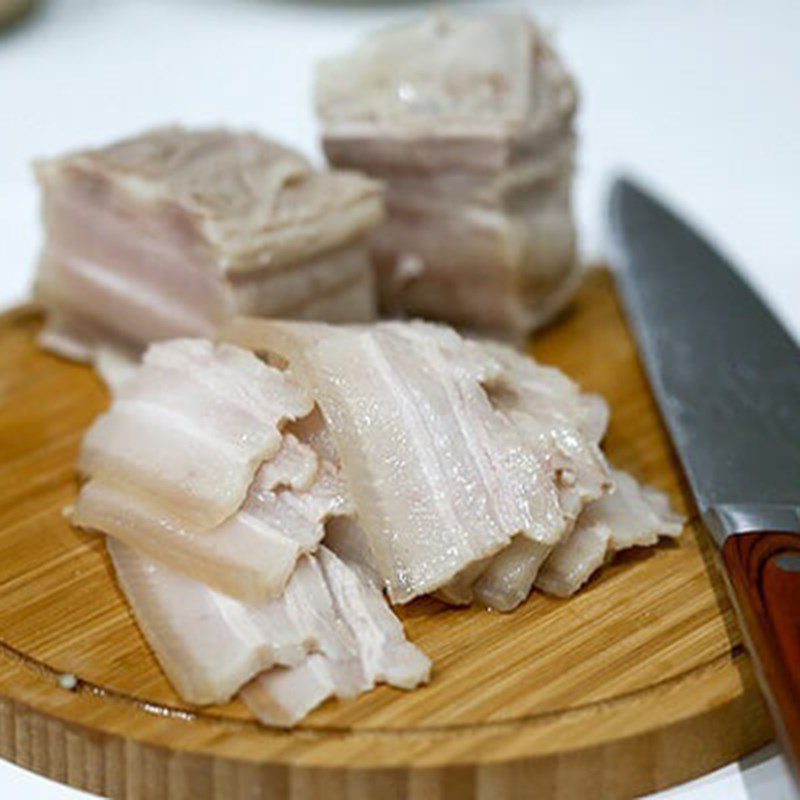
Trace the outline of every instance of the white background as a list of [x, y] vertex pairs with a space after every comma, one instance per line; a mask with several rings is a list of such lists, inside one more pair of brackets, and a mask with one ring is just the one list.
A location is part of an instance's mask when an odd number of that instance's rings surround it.
[[[800, 84], [800, 2], [743, 0], [545, 0], [525, 3], [554, 34], [556, 43], [578, 78], [583, 97], [577, 207], [585, 252], [590, 256], [602, 255], [602, 199], [610, 173], [621, 167], [644, 178], [704, 228], [737, 262], [796, 336], [800, 336]], [[0, 307], [26, 296], [40, 237], [36, 214], [36, 196], [28, 165], [32, 157], [108, 140], [159, 122], [222, 123], [254, 127], [318, 155], [310, 96], [312, 65], [319, 55], [347, 47], [364, 29], [420, 12], [422, 4], [212, 0], [51, 0], [27, 23], [0, 37]], [[667, 794], [673, 800], [788, 800], [793, 796], [780, 759], [770, 749]], [[0, 761], [0, 797], [17, 800], [88, 797]]]

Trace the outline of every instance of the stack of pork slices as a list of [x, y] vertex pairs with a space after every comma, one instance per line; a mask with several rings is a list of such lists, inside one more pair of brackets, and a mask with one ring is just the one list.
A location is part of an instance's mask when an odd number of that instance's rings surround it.
[[239, 693], [264, 724], [292, 725], [329, 696], [352, 697], [382, 682], [409, 689], [428, 679], [430, 661], [408, 641], [371, 575], [344, 550], [341, 555], [321, 544], [328, 519], [339, 518], [351, 525], [354, 508], [335, 453], [310, 395], [285, 372], [269, 366], [244, 349], [200, 339], [181, 339], [150, 346], [140, 367], [118, 385], [110, 411], [98, 418], [85, 437], [78, 467], [86, 478], [72, 513], [74, 524], [105, 532], [117, 576], [141, 628], [172, 684], [184, 699], [195, 704], [224, 703]]
[[329, 697], [351, 698], [381, 683], [409, 690], [428, 680], [431, 664], [407, 639], [387, 600], [402, 604], [429, 593], [455, 604], [477, 603], [508, 612], [524, 601], [534, 586], [561, 596], [573, 593], [617, 550], [680, 534], [682, 524], [664, 496], [609, 467], [599, 447], [609, 417], [603, 399], [584, 394], [565, 376], [501, 345], [465, 339], [446, 326], [420, 322], [386, 322], [360, 326], [239, 318], [225, 329], [223, 345], [203, 339], [179, 339], [151, 345], [138, 368], [116, 386], [112, 406], [87, 432], [78, 466], [86, 479], [73, 510], [74, 524], [106, 533], [117, 575], [141, 628], [175, 689], [191, 704], [221, 703], [238, 694], [264, 724], [292, 726]]
[[575, 85], [547, 41], [531, 20], [522, 14], [495, 11], [437, 12], [425, 19], [372, 34], [348, 54], [322, 61], [316, 75], [316, 109], [322, 124], [324, 150], [332, 165], [358, 169], [387, 182], [387, 218], [370, 239], [383, 310], [435, 319], [516, 338], [547, 321], [571, 298], [580, 280], [570, 199], [575, 145], [573, 122], [576, 106]]
[[63, 355], [95, 363], [113, 380], [121, 355], [138, 354], [148, 342], [182, 336], [213, 337], [217, 329], [236, 314], [364, 322], [376, 316], [374, 281], [366, 251], [365, 236], [383, 216], [382, 188], [373, 180], [347, 172], [316, 171], [300, 153], [254, 134], [227, 130], [170, 127], [157, 129], [101, 148], [87, 150], [36, 163], [46, 238], [36, 281], [36, 295], [49, 312], [42, 345]]

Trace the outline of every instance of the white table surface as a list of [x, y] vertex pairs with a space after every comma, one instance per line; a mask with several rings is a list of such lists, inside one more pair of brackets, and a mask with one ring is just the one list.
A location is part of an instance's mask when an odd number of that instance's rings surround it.
[[[602, 255], [602, 199], [610, 173], [621, 167], [642, 177], [676, 203], [730, 253], [796, 337], [800, 337], [800, 71], [800, 2], [743, 0], [542, 0], [525, 3], [555, 35], [557, 44], [578, 77], [583, 94], [577, 209], [586, 255]], [[421, 11], [418, 4], [213, 0], [51, 0], [27, 23], [0, 37], [0, 307], [26, 296], [40, 239], [36, 208], [37, 199], [28, 164], [32, 157], [108, 140], [159, 122], [224, 123], [261, 129], [319, 157], [310, 98], [312, 64], [319, 55], [347, 47], [361, 31]], [[781, 759], [772, 747], [706, 777], [656, 796], [664, 800], [789, 800], [794, 796]], [[21, 800], [89, 798], [0, 760], [0, 797]]]

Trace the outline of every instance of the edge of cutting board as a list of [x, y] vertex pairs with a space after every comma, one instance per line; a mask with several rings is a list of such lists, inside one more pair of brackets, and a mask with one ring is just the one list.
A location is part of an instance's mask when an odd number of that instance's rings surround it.
[[[615, 462], [667, 490], [691, 521], [677, 546], [657, 548], [649, 557], [625, 557], [587, 587], [580, 599], [561, 602], [536, 596], [511, 618], [444, 609], [431, 600], [401, 610], [409, 635], [431, 653], [436, 667], [432, 686], [408, 695], [384, 688], [353, 703], [330, 703], [292, 733], [260, 728], [238, 708], [187, 709], [169, 688], [140, 637], [114, 585], [99, 538], [73, 531], [59, 513], [75, 494], [73, 463], [81, 432], [106, 401], [90, 371], [37, 352], [32, 339], [39, 322], [34, 309], [20, 308], [0, 317], [0, 471], [0, 756], [67, 784], [113, 797], [228, 800], [324, 797], [328, 800], [394, 799], [611, 798], [634, 796], [688, 780], [756, 749], [773, 736], [718, 574], [640, 371], [607, 272], [591, 272], [572, 312], [537, 339], [534, 352], [610, 398], [614, 419], [607, 448]], [[533, 677], [548, 655], [535, 649], [548, 624], [569, 644], [562, 655], [563, 675], [551, 669], [553, 689]], [[80, 679], [74, 692], [59, 687], [58, 676], [73, 671]], [[588, 646], [587, 669], [606, 657], [605, 671], [583, 673], [582, 654]], [[505, 672], [517, 651], [532, 657]], [[580, 634], [602, 629], [602, 643]]]

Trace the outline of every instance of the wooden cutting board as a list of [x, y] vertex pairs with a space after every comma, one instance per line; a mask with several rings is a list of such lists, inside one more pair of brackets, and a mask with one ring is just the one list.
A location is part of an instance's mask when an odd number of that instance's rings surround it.
[[[259, 728], [240, 703], [201, 709], [188, 706], [172, 691], [137, 628], [114, 581], [101, 537], [73, 530], [61, 512], [77, 493], [74, 462], [83, 431], [108, 400], [93, 372], [38, 351], [33, 340], [42, 320], [32, 309], [18, 309], [0, 318], [0, 755], [73, 786], [116, 797], [236, 800], [247, 798], [426, 800], [619, 798], [644, 793], [695, 777], [758, 748], [773, 735], [728, 601], [713, 564], [714, 552], [697, 523], [697, 516], [643, 376], [607, 272], [594, 271], [570, 313], [538, 338], [532, 351], [609, 399], [613, 414], [606, 450], [614, 463], [666, 491], [690, 521], [679, 543], [623, 554], [576, 597], [565, 601], [537, 594], [511, 615], [451, 608], [426, 598], [399, 609], [409, 637], [434, 659], [432, 684], [410, 694], [383, 687], [355, 701], [327, 703], [291, 733]], [[64, 672], [79, 678], [72, 692], [58, 684]]]

